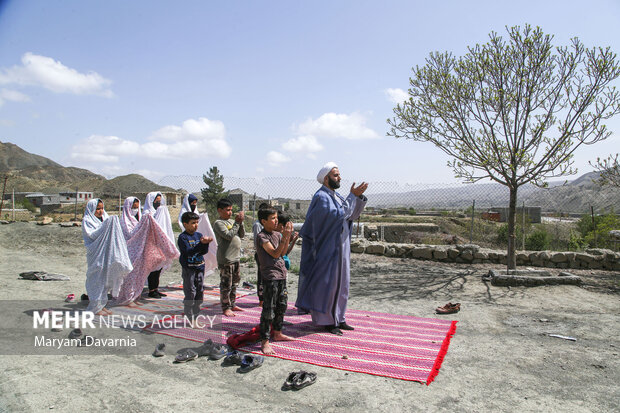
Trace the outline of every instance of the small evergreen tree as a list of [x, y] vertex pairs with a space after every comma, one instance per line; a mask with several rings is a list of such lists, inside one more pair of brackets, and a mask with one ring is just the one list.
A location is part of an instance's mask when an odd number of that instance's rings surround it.
[[217, 204], [218, 200], [228, 195], [228, 192], [225, 192], [224, 182], [224, 178], [217, 167], [215, 165], [209, 169], [207, 173], [203, 175], [203, 180], [207, 187], [201, 189], [202, 199], [205, 204], [207, 212], [211, 220], [214, 220], [218, 218], [217, 211]]

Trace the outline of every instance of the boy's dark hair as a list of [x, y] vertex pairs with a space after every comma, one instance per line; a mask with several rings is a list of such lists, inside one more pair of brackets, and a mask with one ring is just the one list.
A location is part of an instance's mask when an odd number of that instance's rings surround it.
[[260, 209], [258, 210], [268, 208], [271, 206], [267, 203], [264, 203], [264, 202], [260, 204], [258, 209]]
[[188, 223], [192, 220], [198, 220], [200, 219], [199, 215], [193, 212], [189, 211], [182, 214], [181, 218], [182, 223]]
[[268, 207], [270, 208], [266, 208], [260, 209], [258, 211], [258, 215], [259, 223], [260, 221], [268, 219], [270, 215], [276, 214], [277, 212], [274, 208]]
[[282, 211], [278, 210], [277, 209], [278, 220], [278, 224], [286, 225], [290, 220], [290, 216], [286, 213]]
[[229, 207], [233, 205], [231, 201], [227, 198], [221, 198], [217, 203], [217, 208], [219, 209], [223, 209]]

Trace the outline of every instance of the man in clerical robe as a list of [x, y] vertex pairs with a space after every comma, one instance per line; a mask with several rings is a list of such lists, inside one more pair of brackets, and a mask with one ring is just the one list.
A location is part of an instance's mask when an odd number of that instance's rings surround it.
[[303, 239], [301, 257], [298, 294], [296, 304], [298, 309], [311, 313], [313, 324], [324, 328], [332, 334], [342, 335], [342, 330], [353, 330], [354, 328], [346, 323], [345, 315], [349, 292], [350, 272], [350, 245], [352, 224], [360, 215], [367, 201], [363, 194], [369, 185], [363, 181], [357, 188], [354, 182], [346, 199], [334, 190], [339, 189], [341, 179], [338, 167], [335, 163], [329, 162], [318, 172], [317, 179], [322, 186], [314, 195], [308, 210], [300, 235]]

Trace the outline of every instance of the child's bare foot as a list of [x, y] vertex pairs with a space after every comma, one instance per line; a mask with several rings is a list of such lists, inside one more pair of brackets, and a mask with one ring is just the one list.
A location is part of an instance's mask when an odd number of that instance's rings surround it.
[[99, 316], [104, 316], [109, 314], [106, 312], [102, 309], [103, 310], [98, 311], [100, 312], [94, 313]]
[[228, 317], [232, 317], [236, 316], [233, 311], [232, 309], [226, 309], [223, 313], [224, 316]]
[[285, 335], [280, 331], [274, 331], [273, 335], [272, 337], [274, 341], [295, 341], [295, 338]]
[[263, 301], [259, 301], [259, 307], [263, 307]]
[[134, 302], [129, 302], [131, 303], [127, 304], [127, 307], [133, 308], [138, 307], [140, 306], [138, 304]]
[[112, 311], [106, 308], [103, 308], [102, 311], [105, 312], [106, 315], [110, 315], [115, 314]]
[[261, 351], [266, 355], [271, 355], [275, 354], [275, 352], [271, 346], [268, 339], [261, 342]]
[[234, 311], [244, 311], [243, 309], [237, 306], [235, 306], [231, 309]]

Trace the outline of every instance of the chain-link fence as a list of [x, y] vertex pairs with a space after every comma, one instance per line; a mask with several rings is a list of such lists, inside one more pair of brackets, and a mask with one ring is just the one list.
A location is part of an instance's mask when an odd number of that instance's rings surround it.
[[[422, 243], [429, 244], [474, 243], [489, 248], [504, 248], [507, 243], [507, 225], [509, 190], [503, 185], [491, 183], [463, 184], [412, 184], [396, 182], [370, 182], [365, 194], [368, 198], [367, 206], [354, 231], [356, 235], [392, 242]], [[609, 235], [611, 230], [620, 230], [620, 221], [615, 207], [620, 204], [620, 189], [615, 187], [602, 187], [591, 179], [580, 179], [568, 185], [558, 185], [543, 189], [528, 185], [521, 187], [518, 193], [516, 239], [518, 249], [533, 250], [581, 250], [591, 247], [618, 249], [618, 241]], [[234, 203], [246, 211], [249, 219], [255, 219], [255, 212], [261, 202], [268, 202], [289, 212], [297, 223], [302, 223], [313, 195], [319, 187], [317, 180], [291, 177], [249, 178], [224, 177], [224, 185]], [[157, 183], [175, 189], [166, 194], [173, 215], [178, 212], [183, 194], [189, 192], [196, 193], [201, 200], [200, 190], [206, 186], [200, 176], [167, 176]], [[29, 219], [34, 212], [23, 210], [23, 200], [14, 205], [8, 189], [5, 193], [1, 220]], [[139, 193], [107, 194], [93, 194], [106, 200], [106, 210], [111, 213], [117, 212], [126, 196], [144, 197]], [[57, 211], [80, 220], [83, 213], [84, 202], [63, 206]], [[353, 182], [342, 180], [339, 192], [345, 196]], [[16, 195], [19, 188], [15, 188], [11, 191]]]
[[[397, 242], [436, 243], [463, 243], [470, 242], [489, 247], [504, 248], [507, 242], [507, 225], [509, 192], [506, 187], [495, 183], [459, 184], [412, 184], [395, 182], [370, 182], [365, 194], [369, 200], [361, 220], [365, 236]], [[518, 192], [517, 226], [516, 230], [517, 246], [521, 249], [579, 250], [589, 247], [601, 247], [617, 249], [617, 243], [608, 235], [609, 229], [620, 229], [620, 223], [613, 207], [620, 204], [620, 188], [602, 187], [590, 179], [568, 185], [557, 185], [544, 189], [529, 185], [522, 186]], [[224, 177], [224, 185], [234, 203], [252, 215], [260, 203], [266, 201], [291, 213], [298, 221], [302, 221], [311, 199], [319, 186], [316, 180], [292, 177], [246, 178]], [[200, 193], [205, 184], [199, 176], [166, 176], [158, 184], [173, 188], [180, 192]], [[342, 180], [339, 192], [345, 195], [353, 182]]]

